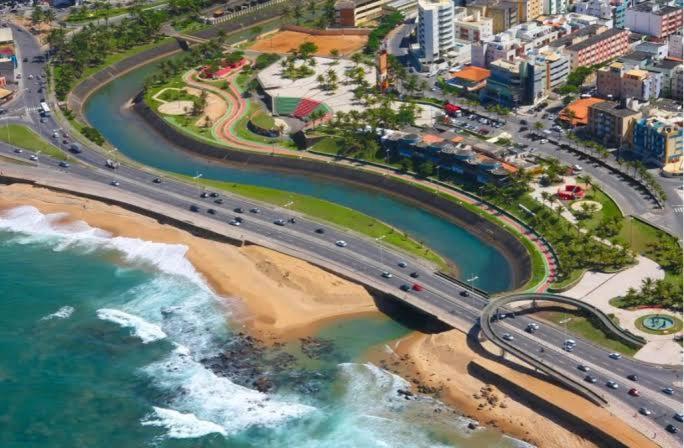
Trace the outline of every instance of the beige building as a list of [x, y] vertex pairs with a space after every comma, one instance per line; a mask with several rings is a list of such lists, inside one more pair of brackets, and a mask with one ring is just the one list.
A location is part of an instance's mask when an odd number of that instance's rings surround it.
[[589, 109], [589, 127], [591, 132], [596, 139], [602, 141], [606, 144], [620, 144], [631, 141], [631, 137], [635, 123], [642, 117], [642, 113], [631, 109], [626, 106], [624, 102], [603, 101], [591, 105]]
[[476, 42], [488, 39], [493, 36], [493, 19], [485, 16], [479, 8], [471, 10], [461, 7], [455, 8], [454, 19], [454, 38], [472, 42]]
[[349, 27], [355, 27], [364, 24], [381, 16], [383, 12], [383, 6], [391, 0], [337, 0], [335, 4], [335, 22], [338, 26]]
[[543, 4], [541, 0], [517, 0], [518, 16], [518, 23], [522, 23], [535, 20], [539, 16], [543, 15]]
[[624, 64], [618, 61], [601, 68], [597, 72], [597, 92], [599, 96], [610, 99], [631, 98], [635, 98], [641, 101], [646, 102], [659, 96], [661, 88], [661, 84], [662, 74], [655, 72], [651, 72], [640, 69], [633, 69], [627, 70]]

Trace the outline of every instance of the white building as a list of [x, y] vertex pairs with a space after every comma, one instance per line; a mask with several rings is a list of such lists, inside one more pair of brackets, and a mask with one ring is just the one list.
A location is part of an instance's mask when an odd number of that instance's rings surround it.
[[682, 34], [680, 30], [678, 33], [672, 34], [668, 37], [668, 56], [672, 58], [680, 59], [684, 59], [683, 52], [684, 54], [683, 47]]
[[422, 60], [428, 63], [445, 56], [447, 52], [454, 47], [454, 3], [450, 0], [418, 0], [418, 41]]
[[492, 62], [498, 60], [513, 61], [516, 56], [521, 56], [524, 51], [524, 47], [521, 41], [508, 32], [504, 32], [497, 35], [488, 41], [472, 43], [471, 60], [472, 65], [488, 68]]
[[547, 25], [540, 25], [535, 22], [527, 22], [511, 28], [508, 32], [512, 33], [517, 38], [524, 44], [526, 50], [541, 48], [549, 44], [559, 37], [560, 31], [555, 27]]
[[612, 20], [612, 10], [610, 0], [586, 0], [586, 1], [575, 2], [575, 12], [577, 13], [584, 14], [608, 20], [608, 19]]
[[472, 42], [487, 40], [493, 36], [493, 19], [482, 15], [481, 11], [477, 10], [469, 13], [467, 9], [463, 7], [456, 7], [454, 11], [454, 34], [456, 38]]

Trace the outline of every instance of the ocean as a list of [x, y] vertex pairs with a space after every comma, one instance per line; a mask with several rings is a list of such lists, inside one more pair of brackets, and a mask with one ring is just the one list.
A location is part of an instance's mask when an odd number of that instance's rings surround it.
[[365, 317], [332, 322], [311, 340], [267, 347], [240, 331], [239, 298], [217, 297], [185, 257], [186, 247], [113, 236], [82, 223], [60, 225], [61, 215], [44, 215], [32, 207], [17, 207], [0, 215], [0, 448], [122, 447], [458, 447], [469, 448], [526, 446], [494, 430], [467, 430], [468, 420], [430, 396], [407, 400], [396, 391], [411, 387], [405, 380], [365, 361], [364, 353], [406, 334], [410, 331], [386, 317]]

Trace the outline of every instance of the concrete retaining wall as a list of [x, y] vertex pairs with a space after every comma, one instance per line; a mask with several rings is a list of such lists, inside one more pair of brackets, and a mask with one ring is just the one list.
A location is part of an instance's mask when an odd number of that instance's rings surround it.
[[312, 35], [323, 36], [350, 35], [358, 35], [365, 36], [369, 35], [373, 30], [366, 28], [334, 28], [322, 30], [323, 29], [314, 29], [296, 25], [286, 24], [281, 27], [281, 31], [289, 31], [300, 32]]
[[[485, 242], [498, 248], [508, 260], [511, 271], [513, 289], [521, 288], [531, 277], [531, 259], [526, 249], [518, 239], [504, 229], [472, 212], [428, 191], [390, 177], [383, 176], [376, 173], [352, 168], [333, 163], [323, 163], [315, 160], [276, 156], [265, 153], [248, 152], [199, 141], [181, 132], [155, 114], [142, 100], [142, 93], [135, 98], [134, 110], [139, 114], [158, 132], [168, 140], [185, 149], [200, 155], [220, 159], [228, 163], [242, 164], [247, 163], [254, 165], [332, 178], [349, 182], [376, 189], [409, 200], [418, 206], [427, 208], [467, 229]], [[498, 275], [496, 271], [488, 275]]]

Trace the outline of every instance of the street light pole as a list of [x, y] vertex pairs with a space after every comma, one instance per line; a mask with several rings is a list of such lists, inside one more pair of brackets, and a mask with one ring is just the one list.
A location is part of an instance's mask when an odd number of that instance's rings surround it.
[[479, 279], [479, 276], [475, 275], [473, 275], [465, 281], [469, 282], [468, 283], [471, 293], [474, 293], [474, 287], [473, 282]]

